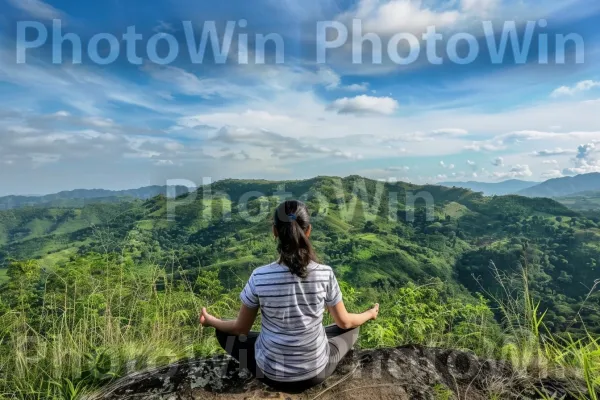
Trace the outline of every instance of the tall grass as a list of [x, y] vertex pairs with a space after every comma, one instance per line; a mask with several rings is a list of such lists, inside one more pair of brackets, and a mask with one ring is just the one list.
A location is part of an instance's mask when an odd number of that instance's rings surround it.
[[[521, 259], [518, 272], [512, 276], [499, 270], [493, 261], [490, 261], [490, 268], [500, 288], [500, 295], [485, 291], [498, 307], [502, 320], [505, 344], [499, 357], [509, 361], [521, 379], [534, 385], [547, 378], [554, 378], [565, 382], [571, 396], [583, 400], [589, 399], [598, 400], [600, 391], [600, 339], [587, 331], [583, 337], [575, 338], [569, 334], [562, 335], [550, 332], [544, 322], [546, 311], [540, 309], [540, 302], [535, 300], [531, 294], [529, 280], [529, 263], [525, 254]], [[588, 299], [597, 286], [597, 281], [584, 301]], [[576, 317], [585, 329], [585, 324], [578, 314]], [[547, 397], [540, 390], [540, 396]]]
[[[198, 296], [194, 284], [182, 280], [174, 281], [173, 274], [158, 266], [135, 267], [125, 260], [100, 256], [90, 256], [73, 262], [58, 271], [47, 272], [34, 265], [12, 266], [13, 270], [37, 270], [37, 276], [13, 276], [10, 284], [1, 297], [13, 305], [4, 314], [0, 313], [0, 399], [75, 399], [86, 392], [115, 378], [137, 370], [170, 363], [186, 357], [195, 357], [213, 353], [218, 348], [211, 334], [198, 325], [197, 316], [201, 305], [209, 305], [223, 315], [232, 314], [234, 303], [228, 295], [220, 295], [220, 300]], [[39, 294], [32, 298], [28, 277], [41, 283]]]
[[[125, 256], [90, 255], [76, 259], [52, 271], [45, 271], [35, 262], [11, 264], [9, 283], [0, 295], [0, 399], [76, 399], [116, 378], [135, 371], [170, 363], [186, 358], [206, 356], [220, 351], [211, 331], [198, 326], [197, 314], [205, 304], [217, 315], [228, 318], [236, 314], [238, 290], [225, 291], [214, 272], [205, 272], [194, 282], [187, 281], [184, 274], [177, 275], [176, 263], [168, 266], [136, 265]], [[413, 344], [470, 350], [484, 357], [505, 360], [512, 364], [517, 374], [515, 378], [534, 386], [547, 376], [565, 380], [576, 398], [597, 400], [600, 387], [600, 339], [590, 334], [580, 338], [552, 335], [544, 324], [545, 314], [529, 291], [527, 263], [523, 261], [517, 278], [503, 273], [491, 262], [491, 268], [499, 283], [500, 293], [487, 293], [492, 305], [482, 297], [470, 302], [444, 294], [444, 284], [439, 280], [423, 286], [409, 285], [394, 292], [382, 294], [380, 318], [362, 329], [360, 346], [372, 348]], [[342, 282], [345, 301], [351, 311], [360, 311], [367, 306], [360, 290]], [[502, 317], [501, 323], [495, 320], [492, 306]]]

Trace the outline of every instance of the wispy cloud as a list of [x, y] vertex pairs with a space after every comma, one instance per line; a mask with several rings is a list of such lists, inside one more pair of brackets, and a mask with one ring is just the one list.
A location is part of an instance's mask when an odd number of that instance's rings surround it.
[[7, 2], [17, 9], [21, 10], [25, 12], [30, 16], [37, 19], [48, 20], [63, 18], [65, 17], [64, 13], [50, 5], [46, 3], [41, 0], [7, 0]]
[[335, 111], [340, 114], [345, 114], [364, 115], [373, 114], [392, 115], [399, 107], [398, 101], [390, 97], [376, 97], [365, 95], [361, 95], [353, 98], [343, 97], [345, 98], [338, 99], [331, 103], [328, 109]]
[[563, 149], [559, 147], [560, 148], [552, 149], [548, 149], [534, 152], [533, 155], [539, 157], [548, 157], [567, 154], [572, 154], [576, 151], [567, 149]]
[[494, 178], [500, 179], [513, 178], [521, 178], [532, 177], [533, 173], [528, 165], [516, 165], [511, 167], [509, 171], [505, 172], [495, 172], [492, 174]]
[[[470, 177], [486, 180], [502, 177], [551, 176], [599, 169], [597, 148], [584, 147], [598, 138], [597, 119], [600, 103], [586, 100], [600, 85], [592, 68], [598, 56], [586, 57], [587, 78], [555, 65], [557, 78], [548, 79], [532, 65], [489, 72], [467, 65], [445, 74], [426, 69], [406, 69], [374, 70], [368, 65], [353, 65], [351, 70], [340, 64], [316, 65], [300, 52], [281, 65], [235, 65], [191, 67], [184, 62], [169, 66], [143, 65], [138, 72], [115, 65], [99, 68], [93, 65], [52, 65], [34, 56], [42, 53], [29, 52], [27, 65], [14, 64], [14, 42], [0, 37], [0, 58], [10, 61], [0, 63], [0, 130], [4, 133], [0, 157], [4, 166], [13, 170], [11, 188], [35, 179], [50, 181], [50, 175], [41, 166], [61, 168], [76, 165], [62, 184], [76, 185], [88, 173], [106, 174], [109, 184], [116, 175], [124, 182], [157, 179], [170, 175], [193, 176], [199, 171], [217, 177], [253, 177], [294, 178], [295, 165], [301, 163], [304, 176], [327, 174], [351, 174], [366, 170], [379, 177], [398, 175], [416, 181], [434, 180], [437, 173], [447, 178]], [[357, 16], [363, 19], [363, 33], [378, 32], [385, 41], [391, 33], [418, 29], [434, 23], [441, 30], [467, 29], [480, 18], [501, 19], [509, 12], [531, 19], [584, 2], [550, 0], [542, 5], [525, 2], [507, 2], [499, 0], [461, 0], [449, 2], [394, 0], [312, 1], [304, 7], [280, 5], [282, 12], [303, 8], [302, 22], [318, 16], [347, 22]], [[12, 6], [35, 19], [45, 20], [70, 13], [69, 3], [59, 3], [64, 12], [38, 0], [8, 0]], [[156, 21], [154, 31], [171, 32], [178, 18], [161, 9], [145, 20]], [[104, 16], [84, 15], [87, 10], [77, 9], [77, 17], [93, 26], [109, 25]], [[259, 15], [253, 23], [272, 23], [270, 14], [263, 21]], [[287, 44], [307, 33], [303, 32], [285, 39]], [[555, 91], [562, 101], [555, 101], [547, 96]], [[504, 160], [495, 167], [489, 164], [501, 156]], [[106, 3], [107, 15], [117, 9]], [[550, 156], [561, 163], [546, 164]], [[558, 87], [565, 82], [573, 82], [573, 86]], [[134, 5], [119, 3], [124, 10]], [[36, 174], [26, 175], [36, 165]], [[298, 22], [293, 14], [288, 21]], [[211, 10], [215, 16], [223, 11]]]
[[595, 88], [600, 87], [600, 81], [586, 80], [587, 81], [582, 81], [573, 86], [563, 86], [556, 89], [551, 93], [551, 97], [555, 98], [567, 96], [573, 96], [580, 93], [589, 91]]
[[500, 167], [504, 166], [504, 158], [502, 157], [497, 157], [492, 161], [492, 165], [494, 165], [496, 167]]

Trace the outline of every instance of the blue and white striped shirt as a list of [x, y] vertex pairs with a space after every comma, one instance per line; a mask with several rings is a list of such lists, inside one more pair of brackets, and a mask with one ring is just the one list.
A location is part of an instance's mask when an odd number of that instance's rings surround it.
[[255, 347], [257, 365], [264, 373], [267, 378], [278, 381], [290, 382], [307, 380], [316, 376], [328, 366], [329, 348], [325, 331], [322, 321], [326, 306], [334, 306], [343, 299], [335, 275], [330, 267], [312, 262], [308, 267], [309, 273], [305, 279], [292, 274], [286, 266], [275, 263], [258, 268], [252, 274], [240, 297], [242, 302], [251, 309], [260, 307], [262, 316], [262, 328]]

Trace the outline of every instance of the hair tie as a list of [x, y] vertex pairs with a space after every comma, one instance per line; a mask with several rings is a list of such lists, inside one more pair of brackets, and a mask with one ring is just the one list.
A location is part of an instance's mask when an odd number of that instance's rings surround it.
[[294, 213], [290, 214], [289, 213], [288, 218], [291, 220], [295, 221], [297, 219], [296, 214], [292, 214]]

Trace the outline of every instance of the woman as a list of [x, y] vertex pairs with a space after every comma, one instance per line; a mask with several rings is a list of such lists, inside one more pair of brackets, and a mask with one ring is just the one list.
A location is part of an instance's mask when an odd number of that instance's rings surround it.
[[[223, 348], [259, 379], [274, 387], [279, 387], [287, 391], [300, 391], [321, 383], [333, 373], [338, 364], [358, 340], [359, 327], [366, 322], [378, 318], [379, 304], [361, 314], [351, 314], [346, 311], [336, 278], [331, 267], [319, 264], [309, 239], [312, 229], [308, 210], [302, 202], [292, 200], [280, 204], [274, 213], [273, 232], [278, 241], [279, 261], [254, 270], [240, 296], [242, 305], [237, 318], [231, 321], [223, 321], [211, 315], [203, 307], [200, 321], [202, 325], [216, 328], [218, 341]], [[261, 333], [249, 332], [260, 308], [262, 316]], [[330, 312], [336, 324], [325, 328], [322, 323], [325, 308]]]

